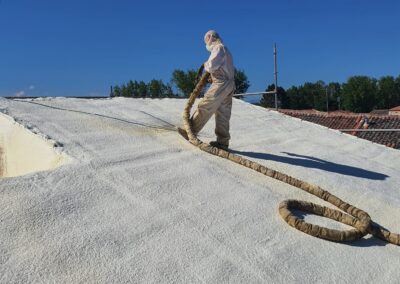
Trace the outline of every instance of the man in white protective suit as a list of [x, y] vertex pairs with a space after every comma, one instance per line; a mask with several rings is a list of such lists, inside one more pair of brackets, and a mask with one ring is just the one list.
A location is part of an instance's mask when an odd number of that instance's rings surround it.
[[204, 39], [207, 50], [211, 53], [209, 58], [204, 64], [204, 69], [210, 73], [212, 81], [211, 85], [199, 103], [197, 109], [191, 118], [193, 131], [196, 136], [208, 121], [214, 113], [215, 115], [215, 127], [216, 141], [210, 142], [210, 145], [220, 148], [225, 149], [229, 147], [230, 133], [229, 133], [232, 102], [232, 97], [235, 89], [234, 74], [235, 70], [231, 53], [223, 43], [221, 38], [216, 31], [210, 30], [205, 34]]

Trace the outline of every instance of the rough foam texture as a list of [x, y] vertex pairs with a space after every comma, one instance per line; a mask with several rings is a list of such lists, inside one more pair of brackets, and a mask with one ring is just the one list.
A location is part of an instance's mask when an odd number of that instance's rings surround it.
[[[387, 230], [379, 224], [374, 224], [368, 214], [364, 211], [349, 204], [320, 187], [292, 177], [282, 172], [277, 171], [260, 164], [245, 157], [235, 154], [234, 151], [226, 150], [215, 147], [198, 139], [193, 131], [192, 119], [190, 113], [196, 98], [200, 93], [206, 84], [211, 74], [205, 71], [186, 103], [183, 114], [183, 121], [186, 132], [184, 138], [188, 140], [195, 146], [205, 152], [228, 160], [258, 172], [264, 175], [278, 180], [305, 191], [326, 201], [343, 211], [322, 206], [317, 204], [304, 201], [294, 200], [285, 200], [280, 203], [279, 208], [279, 212], [282, 218], [291, 226], [305, 233], [313, 236], [331, 241], [343, 242], [356, 240], [365, 236], [369, 233], [393, 244], [400, 245], [400, 234], [394, 233]], [[295, 209], [325, 217], [356, 228], [349, 230], [338, 230], [329, 228], [306, 222], [302, 218], [297, 216], [293, 211]], [[181, 129], [178, 128], [181, 134]]]
[[[330, 283], [367, 282], [396, 283], [400, 277], [400, 248], [373, 238], [364, 238], [349, 244], [329, 242], [300, 233], [282, 222], [277, 210], [279, 202], [284, 199], [301, 199], [320, 203], [319, 199], [290, 186], [199, 150], [191, 145], [175, 132], [175, 125], [181, 126], [181, 114], [185, 104], [184, 100], [123, 99], [87, 100], [56, 98], [22, 102], [0, 99], [0, 108], [26, 127], [30, 126], [62, 143], [66, 154], [74, 158], [74, 162], [51, 171], [0, 180], [0, 283], [55, 282], [59, 283], [84, 282], [110, 283], [143, 282], [219, 283], [227, 282], [262, 283], [300, 283], [319, 282]], [[238, 153], [271, 168], [320, 186], [368, 212], [375, 221], [396, 232], [400, 226], [399, 216], [400, 152], [395, 150], [235, 100], [231, 121], [232, 133], [231, 148]], [[345, 226], [319, 217], [304, 215], [304, 220], [339, 229]], [[214, 139], [211, 121], [199, 136], [204, 142]]]

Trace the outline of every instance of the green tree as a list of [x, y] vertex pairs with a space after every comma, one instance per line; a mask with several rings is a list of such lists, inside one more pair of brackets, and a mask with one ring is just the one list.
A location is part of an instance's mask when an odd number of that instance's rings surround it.
[[396, 85], [396, 89], [397, 91], [396, 95], [394, 99], [393, 105], [390, 107], [393, 107], [400, 106], [400, 76], [398, 76], [395, 81]]
[[130, 94], [128, 88], [124, 83], [122, 86], [121, 84], [121, 96], [127, 97], [131, 95]]
[[[288, 106], [288, 100], [286, 92], [284, 88], [278, 86], [277, 92], [278, 106], [280, 108], [287, 108]], [[270, 108], [274, 108], [275, 106], [275, 95], [274, 93], [270, 93], [268, 94], [263, 94], [263, 95], [260, 101], [260, 105], [264, 107]], [[275, 89], [275, 84], [271, 84], [270, 86], [269, 84], [265, 91], [267, 92], [274, 91]]]
[[308, 108], [313, 108], [319, 110], [326, 110], [326, 90], [325, 83], [321, 80], [314, 83], [307, 82], [300, 88], [300, 92], [302, 96], [304, 96], [306, 104], [305, 107]]
[[[280, 108], [299, 109], [317, 109], [325, 112], [327, 107], [326, 103], [328, 98], [329, 110], [337, 109], [337, 97], [339, 97], [341, 93], [341, 84], [334, 82], [327, 85], [321, 80], [314, 83], [307, 82], [303, 85], [297, 86], [293, 86], [286, 90], [282, 88], [278, 87], [278, 105]], [[270, 107], [274, 107], [274, 95], [264, 95], [260, 103], [264, 106]], [[267, 91], [274, 91], [274, 84], [268, 86]]]
[[121, 88], [118, 86], [114, 86], [113, 88], [113, 92], [114, 96], [121, 96]]
[[137, 97], [138, 95], [138, 85], [137, 81], [133, 81], [131, 80], [127, 83], [126, 88], [127, 89], [126, 92], [128, 97]]
[[310, 107], [307, 104], [304, 93], [302, 90], [302, 86], [296, 87], [297, 86], [293, 86], [288, 89], [287, 90], [286, 92], [288, 100], [288, 104], [290, 109], [306, 109]]
[[366, 76], [354, 76], [349, 78], [347, 82], [343, 86], [342, 100], [344, 109], [355, 112], [370, 112], [376, 105], [376, 100], [378, 88], [377, 87], [377, 80]]
[[[261, 99], [260, 100], [260, 105], [267, 108], [271, 108], [275, 107], [274, 96], [274, 94], [263, 94]], [[274, 91], [275, 89], [275, 85], [273, 84], [269, 85], [268, 85], [265, 91], [267, 92]]]
[[140, 97], [144, 97], [148, 96], [148, 90], [147, 85], [144, 81], [140, 81], [138, 84], [137, 89], [137, 96]]
[[153, 97], [163, 97], [165, 93], [165, 89], [164, 85], [161, 80], [157, 80], [153, 79], [148, 84], [148, 90], [149, 96]]
[[165, 86], [164, 84], [164, 95], [167, 97], [176, 97], [176, 95], [174, 94], [172, 86], [170, 84], [166, 84]]
[[400, 79], [397, 83], [395, 78], [391, 76], [384, 76], [386, 77], [381, 77], [378, 82], [378, 91], [377, 104], [377, 108], [382, 109], [389, 109], [393, 107], [398, 106], [400, 103], [400, 99], [399, 101], [400, 95]]
[[160, 80], [153, 79], [147, 84], [143, 81], [137, 82], [139, 81], [134, 81], [130, 80], [127, 84], [123, 84], [120, 86], [114, 86], [113, 89], [114, 96], [135, 97], [149, 97], [147, 96], [154, 97], [174, 97], [175, 95], [172, 88], [171, 84], [165, 84]]
[[235, 88], [235, 93], [238, 94], [246, 93], [246, 92], [250, 86], [250, 83], [244, 70], [241, 70], [235, 69], [234, 77], [236, 89]]
[[327, 89], [329, 97], [329, 110], [335, 110], [339, 109], [340, 98], [342, 89], [341, 84], [337, 82], [332, 82], [328, 84]]
[[196, 71], [192, 69], [185, 72], [185, 71], [177, 69], [173, 71], [171, 80], [172, 82], [181, 93], [181, 95], [188, 97], [194, 89], [196, 84], [196, 77], [197, 73]]

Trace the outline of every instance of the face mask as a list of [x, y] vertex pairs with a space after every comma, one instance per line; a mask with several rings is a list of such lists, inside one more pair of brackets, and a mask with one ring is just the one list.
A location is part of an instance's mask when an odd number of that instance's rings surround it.
[[206, 49], [210, 52], [212, 52], [212, 46], [210, 45], [206, 45]]

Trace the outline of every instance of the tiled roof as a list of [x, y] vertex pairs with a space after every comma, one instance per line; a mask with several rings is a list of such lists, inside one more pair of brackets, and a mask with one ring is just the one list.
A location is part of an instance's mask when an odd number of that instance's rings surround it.
[[376, 109], [378, 110], [374, 110], [370, 112], [370, 114], [375, 115], [389, 115], [389, 110], [387, 109]]
[[335, 112], [328, 115], [323, 112], [319, 112], [315, 110], [308, 111], [300, 110], [302, 111], [292, 110], [280, 110], [281, 112], [291, 116], [296, 117], [301, 119], [328, 127], [334, 129], [353, 129], [357, 127], [357, 125], [363, 116], [361, 115], [343, 112]]
[[[388, 146], [393, 148], [400, 149], [400, 131], [395, 132], [357, 132], [357, 137], [365, 139], [370, 141]], [[369, 118], [368, 129], [400, 129], [400, 117], [393, 116], [389, 116], [381, 117], [371, 116]]]
[[[319, 112], [315, 110], [303, 110], [299, 111], [295, 110], [286, 110], [284, 109], [279, 112], [298, 118], [334, 129], [365, 129], [369, 130], [378, 129], [396, 129], [400, 130], [400, 117], [396, 116], [385, 116], [373, 114], [360, 114], [340, 112], [333, 112], [328, 114], [324, 112]], [[351, 132], [345, 132], [346, 134], [350, 134], [370, 141], [388, 146], [393, 148], [400, 149], [400, 131], [389, 131], [385, 132], [379, 131], [355, 131]]]

